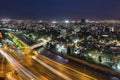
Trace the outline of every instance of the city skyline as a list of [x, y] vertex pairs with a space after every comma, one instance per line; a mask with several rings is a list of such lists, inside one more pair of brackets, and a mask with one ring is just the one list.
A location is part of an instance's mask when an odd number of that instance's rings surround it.
[[35, 0], [37, 1], [29, 0], [11, 0], [13, 1], [6, 0], [2, 0], [0, 3], [0, 8], [1, 12], [0, 14], [0, 18], [8, 18], [25, 19], [34, 19], [51, 20], [58, 20], [71, 19], [78, 20], [82, 18], [95, 19], [120, 19], [120, 4], [119, 6], [120, 1], [118, 0], [89, 0], [91, 1], [85, 0], [48, 0]]
[[120, 0], [1, 0], [0, 3], [0, 80], [120, 80], [120, 14]]

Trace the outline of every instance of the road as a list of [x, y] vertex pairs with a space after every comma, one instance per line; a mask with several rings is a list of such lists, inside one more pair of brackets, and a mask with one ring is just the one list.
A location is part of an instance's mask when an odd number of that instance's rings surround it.
[[43, 66], [34, 60], [32, 60], [32, 64], [33, 62], [32, 67], [34, 67], [35, 71], [46, 77], [48, 80], [64, 80], [64, 79], [58, 76], [52, 72], [48, 69]]
[[15, 59], [14, 57], [13, 57], [8, 53], [4, 50], [2, 49], [0, 49], [0, 53], [9, 61], [7, 62], [11, 62], [10, 63], [14, 68], [17, 72], [21, 73], [21, 74], [25, 80], [33, 80], [31, 79], [39, 80], [39, 79], [36, 75], [32, 74], [29, 70], [24, 67], [16, 60]]
[[[50, 80], [57, 80], [55, 79], [60, 80], [98, 80], [92, 77], [82, 73], [70, 68], [58, 63], [53, 61], [48, 58], [41, 55], [39, 55], [39, 56], [35, 58], [36, 57], [32, 57], [32, 61], [31, 59], [30, 61], [31, 65], [30, 65], [26, 63], [21, 63], [22, 66], [24, 65], [25, 68], [37, 77], [40, 77], [38, 76], [42, 75], [46, 78]], [[10, 56], [13, 58], [14, 58], [20, 62], [21, 62], [19, 58], [15, 56], [18, 56], [14, 54], [16, 54], [16, 52], [14, 52], [14, 50], [11, 50], [13, 53], [9, 51], [10, 49], [10, 46], [8, 51], [10, 52], [9, 55]], [[29, 62], [29, 59], [26, 57], [25, 56], [22, 60], [25, 62], [27, 59]], [[24, 71], [22, 70], [23, 68], [23, 66], [22, 68], [21, 70]]]
[[36, 44], [32, 46], [29, 47], [32, 49], [33, 49], [41, 46], [46, 44], [46, 43], [50, 41], [50, 40], [41, 39], [43, 42]]
[[[36, 57], [33, 57], [34, 60], [36, 60], [39, 63], [41, 64], [40, 61], [42, 61], [59, 72], [63, 74], [61, 75], [58, 74], [59, 76], [62, 76], [64, 79], [68, 80], [68, 79], [70, 80], [71, 79], [71, 80], [98, 80], [90, 76], [80, 72], [82, 72], [77, 71], [69, 67], [65, 66], [59, 63], [55, 62], [55, 61], [51, 60], [49, 58], [44, 57], [44, 56], [40, 55]], [[73, 75], [73, 74], [75, 74]], [[69, 78], [71, 78], [69, 79]], [[50, 68], [49, 68], [50, 69]], [[54, 72], [55, 72], [55, 71]]]
[[[20, 71], [17, 72], [20, 73], [24, 78], [25, 76], [25, 80], [29, 80], [28, 76], [26, 79], [26, 74], [23, 74], [22, 70], [23, 72], [25, 67], [27, 70], [28, 71], [29, 71], [34, 75], [40, 79], [43, 80], [57, 80], [55, 79], [60, 80], [64, 80], [64, 79], [55, 74], [48, 69], [46, 68], [42, 65], [38, 63], [34, 60], [29, 59], [31, 58], [25, 57], [20, 57], [17, 55], [17, 51], [13, 49], [12, 51], [11, 48], [12, 47], [9, 47], [5, 49], [8, 54], [9, 54], [10, 58], [10, 59], [14, 59], [17, 63], [16, 65], [17, 65], [18, 65], [19, 62], [19, 66], [20, 65], [23, 66], [20, 70]], [[12, 65], [16, 70], [16, 68], [17, 66]], [[8, 61], [11, 62], [13, 61]], [[35, 80], [37, 80], [36, 78]]]

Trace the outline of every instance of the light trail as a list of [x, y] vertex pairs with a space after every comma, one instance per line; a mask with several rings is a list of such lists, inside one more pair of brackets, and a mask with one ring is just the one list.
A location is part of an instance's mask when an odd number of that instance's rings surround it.
[[32, 46], [29, 47], [32, 49], [34, 49], [35, 48], [43, 45], [50, 41], [51, 40], [40, 39], [44, 42], [36, 44]]
[[60, 72], [50, 66], [38, 59], [34, 56], [32, 58], [39, 63], [54, 73], [62, 78], [66, 80], [72, 80], [72, 79]]
[[[28, 80], [41, 80], [33, 74], [27, 69], [24, 67], [19, 63], [10, 55], [2, 49], [0, 49], [0, 53], [7, 59], [14, 68], [16, 71], [17, 71], [22, 73], [24, 73], [20, 75], [23, 75], [24, 77], [24, 78]], [[28, 76], [26, 78], [25, 76], [25, 75]], [[24, 76], [23, 74], [25, 74]]]
[[91, 80], [98, 80], [95, 78], [90, 76], [76, 70], [71, 68], [59, 63], [54, 61], [50, 59], [45, 57], [46, 56], [42, 56], [44, 59], [49, 61], [57, 65], [63, 66], [65, 68], [77, 73], [78, 74], [79, 74], [85, 77], [90, 79]]
[[11, 75], [13, 74], [8, 74], [10, 73], [6, 74], [7, 78], [10, 80], [18, 80], [16, 79]]

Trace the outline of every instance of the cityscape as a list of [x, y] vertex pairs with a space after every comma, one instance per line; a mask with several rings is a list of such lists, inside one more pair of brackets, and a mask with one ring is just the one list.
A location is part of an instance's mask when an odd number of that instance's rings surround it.
[[108, 1], [103, 0], [99, 1], [93, 0], [89, 1], [85, 0], [50, 0], [52, 1], [44, 0], [37, 1], [29, 0], [15, 0], [11, 1], [5, 0], [0, 2], [0, 59], [0, 80], [120, 80], [120, 14], [120, 5], [119, 7], [120, 1], [115, 0], [115, 1], [110, 0]]
[[103, 78], [106, 80], [119, 80], [120, 72], [120, 53], [119, 55], [120, 49], [120, 21], [118, 20], [112, 20], [94, 21], [90, 20], [82, 19], [79, 21], [72, 21], [66, 20], [62, 22], [53, 21], [51, 22], [38, 21], [26, 20], [3, 19], [2, 20], [1, 18], [0, 33], [0, 44], [1, 62], [0, 60], [1, 66], [1, 75], [6, 77], [11, 80], [40, 80], [38, 79], [45, 80], [75, 80], [102, 80]]

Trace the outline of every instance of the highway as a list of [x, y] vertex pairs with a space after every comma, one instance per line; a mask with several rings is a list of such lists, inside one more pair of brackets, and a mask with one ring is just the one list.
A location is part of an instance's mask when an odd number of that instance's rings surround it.
[[[20, 57], [17, 55], [17, 51], [13, 50], [11, 50], [11, 47], [8, 47], [4, 50], [6, 50], [6, 53], [7, 51], [10, 57], [11, 55], [12, 59], [15, 59], [19, 64], [23, 66], [22, 68], [21, 69], [20, 71], [17, 71], [21, 74], [22, 74], [23, 77], [25, 77], [25, 74], [24, 74], [20, 72], [25, 70], [23, 68], [22, 70], [23, 67], [27, 69], [29, 71], [40, 79], [43, 80], [57, 80], [55, 79], [60, 80], [64, 80], [64, 79], [58, 76], [52, 72], [48, 69], [46, 68], [42, 65], [41, 65], [34, 60], [30, 60], [30, 58], [25, 56], [24, 57]], [[29, 80], [29, 78], [24, 79], [27, 80]], [[16, 69], [13, 64], [12, 66]], [[35, 80], [37, 80], [36, 78]]]
[[[59, 72], [63, 73], [62, 74], [62, 76], [65, 80], [68, 80], [68, 79], [66, 79], [66, 76], [69, 76], [67, 78], [69, 77], [70, 78], [69, 80], [72, 79], [70, 80], [97, 80], [97, 79], [90, 76], [82, 73], [71, 68], [63, 65], [52, 60], [50, 60], [50, 59], [45, 57], [41, 55], [38, 55], [40, 56], [34, 57], [32, 58], [37, 61], [37, 62], [41, 64], [40, 61], [42, 61], [53, 68]], [[61, 76], [60, 74], [59, 76]], [[49, 67], [49, 69], [50, 69], [50, 68]], [[73, 74], [74, 74], [74, 75], [73, 76]]]
[[48, 80], [66, 80], [62, 78], [50, 71], [49, 69], [45, 68], [45, 67], [34, 60], [32, 60], [32, 64], [33, 62], [32, 67], [34, 67], [35, 70], [33, 71], [35, 71], [46, 77]]
[[32, 49], [33, 49], [37, 47], [41, 46], [47, 43], [48, 42], [50, 41], [48, 40], [40, 39], [44, 42], [36, 44], [32, 46], [29, 47]]
[[15, 60], [15, 58], [8, 54], [5, 50], [1, 49], [0, 48], [0, 53], [7, 59], [17, 72], [21, 73], [21, 74], [25, 80], [34, 80], [32, 79], [37, 80], [38, 80], [40, 79], [29, 71], [29, 70], [24, 67], [19, 63], [17, 62], [19, 61]]

